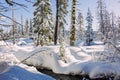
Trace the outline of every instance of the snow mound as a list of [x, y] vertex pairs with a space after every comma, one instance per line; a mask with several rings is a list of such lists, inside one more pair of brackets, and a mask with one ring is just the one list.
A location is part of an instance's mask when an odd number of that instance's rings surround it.
[[21, 46], [30, 45], [34, 43], [34, 40], [30, 38], [20, 38], [18, 41], [18, 45]]
[[[21, 53], [25, 54], [25, 51], [24, 50], [28, 49], [22, 46], [21, 47], [16, 45], [12, 46], [7, 46], [3, 45], [1, 46], [0, 47], [0, 80], [54, 80], [52, 77], [48, 76], [37, 71], [36, 68], [27, 66], [28, 65], [20, 64], [20, 62], [16, 56], [14, 55], [16, 52], [16, 55], [21, 55]], [[22, 51], [20, 50], [25, 49]], [[23, 54], [21, 57], [24, 56]]]
[[8, 71], [0, 75], [0, 80], [55, 80], [53, 78], [48, 76], [41, 73], [37, 73], [31, 72], [21, 67], [17, 66], [12, 66]]
[[24, 41], [19, 41], [18, 44], [20, 46], [26, 45], [28, 44]]
[[112, 77], [116, 75], [117, 74], [115, 69], [112, 65], [108, 64], [104, 64], [102, 65], [96, 66], [90, 73], [90, 77], [94, 79], [97, 78], [110, 77]]
[[[110, 63], [94, 61], [90, 60], [93, 58], [91, 58], [91, 54], [87, 53], [81, 50], [84, 50], [77, 47], [66, 47], [66, 51], [68, 51], [64, 54], [66, 54], [66, 57], [69, 61], [67, 62], [69, 63], [66, 63], [59, 58], [59, 46], [51, 46], [47, 47], [47, 46], [45, 47], [38, 47], [31, 52], [30, 51], [29, 55], [33, 55], [34, 53], [34, 56], [33, 56], [27, 60], [26, 61], [25, 63], [36, 66], [36, 67], [40, 68], [43, 67], [41, 68], [46, 68], [51, 70], [56, 73], [62, 74], [66, 74], [81, 75], [89, 75], [90, 77], [91, 78], [96, 79], [94, 78], [108, 77], [108, 76], [110, 77], [119, 75], [120, 73], [119, 63], [113, 63], [115, 64]], [[94, 49], [96, 47], [94, 46], [93, 46]], [[90, 48], [92, 51], [92, 47]], [[88, 48], [90, 47], [85, 47]], [[68, 59], [73, 59], [71, 60]], [[88, 50], [87, 48], [86, 50]]]

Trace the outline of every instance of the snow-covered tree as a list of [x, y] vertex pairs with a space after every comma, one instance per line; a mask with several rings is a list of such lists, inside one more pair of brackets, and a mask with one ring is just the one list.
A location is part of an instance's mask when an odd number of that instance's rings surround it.
[[75, 45], [76, 36], [75, 38], [76, 30], [75, 26], [76, 22], [76, 4], [77, 0], [72, 0], [72, 7], [71, 11], [72, 9], [71, 14], [71, 20], [70, 33], [70, 45], [73, 46]]
[[116, 22], [117, 26], [117, 39], [120, 40], [120, 17], [117, 18], [117, 24]]
[[111, 12], [111, 29], [113, 37], [112, 36], [112, 41], [115, 45], [117, 42], [117, 30], [116, 21], [115, 17], [116, 19], [114, 12]]
[[29, 33], [29, 26], [28, 19], [26, 19], [25, 26], [25, 36], [28, 37]]
[[66, 54], [65, 47], [66, 49], [65, 45], [64, 38], [61, 43], [61, 45], [59, 49], [59, 53], [60, 59], [64, 61], [66, 63], [67, 62], [67, 58], [65, 52]]
[[94, 35], [92, 27], [93, 17], [89, 9], [88, 8], [87, 18], [86, 16], [87, 23], [87, 27], [86, 25], [87, 29], [85, 32], [85, 35], [86, 45], [90, 46], [92, 41], [93, 41]]
[[67, 12], [67, 6], [68, 0], [56, 0], [56, 20], [55, 29], [54, 42], [55, 46], [56, 45], [59, 38], [59, 40], [60, 44], [62, 40], [60, 39], [62, 39], [64, 35], [64, 31], [66, 20], [65, 20]]
[[101, 33], [101, 41], [103, 38], [103, 36], [105, 32], [104, 27], [105, 29], [105, 23], [104, 25], [105, 21], [104, 23], [104, 17], [106, 10], [105, 2], [102, 0], [98, 0], [97, 4], [98, 2], [97, 13], [97, 14], [99, 26], [99, 33]]
[[104, 39], [103, 40], [105, 44], [107, 40], [107, 39], [109, 35], [108, 36], [110, 29], [111, 31], [112, 26], [111, 28], [111, 21], [110, 14], [106, 9], [104, 16], [104, 32], [105, 30], [104, 35], [102, 34]]
[[23, 20], [23, 15], [21, 15], [21, 35], [24, 36], [24, 31]]
[[84, 32], [83, 23], [83, 17], [81, 12], [78, 13], [77, 22], [77, 29], [78, 27], [77, 32], [77, 40], [82, 40]]
[[[100, 53], [98, 59], [99, 61], [112, 62], [120, 62], [120, 53], [119, 55], [120, 51], [120, 47], [116, 46], [109, 38], [108, 41], [105, 45], [105, 48], [103, 52], [101, 52], [101, 55]], [[113, 33], [109, 32], [110, 35]]]
[[34, 29], [33, 26], [32, 19], [30, 19], [29, 24], [30, 28], [29, 26], [29, 36], [32, 37], [33, 37], [33, 33]]
[[59, 40], [60, 44], [63, 40], [62, 40], [64, 37], [64, 32], [66, 21], [66, 19], [65, 19], [68, 12], [67, 9], [68, 4], [67, 6], [68, 0], [59, 0], [59, 18], [58, 23], [59, 21], [58, 25], [59, 23], [58, 27], [59, 25]]
[[34, 25], [33, 25], [35, 29], [34, 28], [34, 32], [36, 35], [36, 45], [41, 45], [42, 46], [46, 44], [47, 46], [49, 44], [49, 40], [50, 40], [52, 33], [51, 35], [50, 27], [51, 27], [53, 23], [52, 24], [51, 18], [53, 13], [52, 12], [51, 5], [51, 1], [49, 0], [37, 0], [37, 1], [34, 5], [36, 9], [35, 8], [34, 15]]
[[[105, 28], [107, 29], [105, 29], [107, 33], [104, 37], [106, 38], [106, 42], [104, 51], [100, 54], [99, 59], [100, 60], [107, 62], [120, 62], [120, 56], [119, 52], [120, 54], [120, 49], [119, 44], [118, 35], [117, 31], [118, 29], [115, 24], [115, 17], [113, 13], [113, 11], [109, 17], [111, 17], [107, 19], [109, 20], [105, 19], [106, 23], [107, 26]], [[106, 16], [108, 16], [107, 14]]]
[[[17, 42], [16, 38], [18, 37], [18, 27], [17, 23], [13, 22], [12, 29], [11, 27], [10, 34], [13, 40], [13, 44], [16, 44]], [[16, 21], [15, 17], [14, 20], [15, 21]]]

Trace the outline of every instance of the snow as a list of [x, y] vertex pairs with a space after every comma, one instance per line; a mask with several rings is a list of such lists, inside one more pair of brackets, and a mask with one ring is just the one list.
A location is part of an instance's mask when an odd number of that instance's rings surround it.
[[[117, 76], [114, 78], [119, 78], [120, 72], [120, 66], [119, 62], [107, 63], [106, 62], [97, 60], [98, 58], [99, 52], [103, 52], [104, 50], [104, 45], [100, 42], [94, 42], [97, 44], [90, 46], [80, 46], [74, 47], [66, 46], [65, 49], [65, 58], [67, 62], [68, 63], [66, 63], [60, 59], [59, 50], [60, 46], [59, 45], [55, 46], [46, 46], [40, 47], [42, 46], [35, 47], [32, 42], [28, 42], [23, 39], [19, 42], [25, 41], [26, 45], [16, 45], [4, 46], [7, 45], [2, 43], [4, 42], [0, 42], [1, 43], [0, 50], [0, 75], [4, 80], [13, 80], [17, 79], [24, 80], [28, 80], [26, 78], [29, 80], [36, 80], [41, 79], [46, 80], [46, 78], [51, 80], [54, 79], [43, 74], [38, 72], [34, 67], [29, 67], [25, 65], [20, 63], [20, 61], [26, 60], [22, 63], [32, 65], [38, 68], [44, 68], [52, 70], [55, 73], [63, 74], [82, 75], [89, 75], [89, 77], [93, 79], [98, 78], [110, 76]], [[28, 57], [32, 55], [34, 55], [33, 56], [29, 58]], [[29, 59], [25, 60], [27, 57]], [[18, 73], [18, 75], [14, 75], [17, 73]], [[10, 78], [10, 79], [7, 78], [7, 76]], [[25, 75], [27, 77], [25, 78], [24, 77]], [[23, 73], [24, 75], [20, 74]], [[2, 61], [5, 61], [5, 64], [4, 62]], [[4, 66], [5, 65], [5, 67], [1, 67]], [[19, 77], [22, 76], [23, 76], [23, 77]], [[4, 63], [4, 65], [2, 64]], [[14, 78], [16, 79], [13, 79]]]
[[37, 71], [35, 67], [30, 67], [24, 64], [20, 63], [20, 59], [19, 61], [18, 59], [15, 55], [15, 54], [19, 54], [17, 55], [21, 57], [19, 58], [23, 57], [21, 58], [25, 58], [23, 54], [30, 52], [32, 50], [28, 50], [33, 47], [28, 46], [28, 47], [26, 46], [22, 47], [15, 45], [4, 46], [6, 45], [3, 41], [1, 42], [0, 43], [0, 80], [53, 80], [55, 79], [51, 77], [41, 73]]
[[22, 64], [18, 66], [18, 65], [11, 66], [9, 65], [5, 62], [1, 62], [0, 66], [1, 64], [0, 69], [3, 69], [4, 67], [4, 71], [0, 72], [0, 80], [54, 80], [54, 79], [41, 73], [37, 72], [37, 70], [33, 67], [29, 67], [25, 65]]

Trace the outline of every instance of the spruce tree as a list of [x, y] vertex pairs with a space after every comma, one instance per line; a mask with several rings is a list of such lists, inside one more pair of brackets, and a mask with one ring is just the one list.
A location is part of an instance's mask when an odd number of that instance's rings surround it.
[[52, 13], [50, 0], [37, 0], [37, 1], [34, 5], [36, 9], [35, 8], [34, 15], [34, 25], [33, 25], [35, 29], [34, 28], [34, 32], [36, 35], [36, 45], [41, 45], [42, 46], [46, 44], [47, 46], [49, 44], [49, 40], [51, 36], [51, 33], [50, 28], [52, 24], [51, 18], [53, 13]]
[[75, 36], [76, 32], [75, 34], [76, 30], [75, 26], [76, 22], [76, 4], [77, 0], [72, 0], [72, 5], [71, 18], [71, 22], [70, 35], [70, 45], [73, 46], [75, 45], [75, 42], [76, 38]]
[[85, 33], [86, 41], [86, 45], [90, 46], [92, 41], [93, 41], [94, 34], [93, 31], [92, 27], [93, 17], [91, 14], [90, 10], [88, 8], [87, 18], [86, 16], [87, 23], [87, 27], [86, 25], [87, 29]]
[[77, 31], [77, 40], [82, 40], [84, 32], [83, 23], [83, 17], [81, 12], [78, 13], [77, 24], [78, 24], [77, 27], [78, 28]]

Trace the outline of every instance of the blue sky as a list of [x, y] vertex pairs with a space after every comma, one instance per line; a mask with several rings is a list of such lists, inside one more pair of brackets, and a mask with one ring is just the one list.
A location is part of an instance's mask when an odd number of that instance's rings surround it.
[[[96, 27], [97, 24], [96, 15], [97, 17], [96, 13], [97, 5], [97, 1], [99, 0], [78, 0], [78, 3], [76, 3], [80, 5], [77, 5], [77, 9], [80, 9], [85, 19], [87, 13], [88, 7], [90, 8], [91, 12], [94, 17], [93, 28], [96, 29], [97, 29], [97, 25]], [[14, 8], [19, 10], [15, 10], [15, 17], [18, 22], [20, 22], [21, 19], [21, 15], [23, 15], [24, 19], [25, 22], [26, 18], [31, 19], [29, 18], [33, 18], [33, 13], [34, 9], [33, 4], [27, 2], [23, 0], [13, 0], [15, 1], [26, 5], [29, 7], [27, 9], [29, 12], [26, 11], [20, 7], [16, 6], [16, 8]], [[111, 11], [115, 11], [113, 12], [117, 15], [115, 16], [119, 16], [120, 14], [120, 3], [118, 3], [118, 0], [105, 0], [107, 7], [108, 10]], [[67, 18], [68, 24], [67, 26], [71, 25], [70, 24], [70, 9], [71, 1], [73, 0], [69, 0], [69, 9], [68, 7], [69, 11], [69, 14]], [[55, 15], [55, 0], [51, 0], [52, 2], [52, 7]], [[3, 13], [11, 17], [11, 11], [6, 12], [8, 13]], [[0, 0], [1, 1], [4, 3], [4, 0]], [[9, 20], [8, 23], [11, 23]]]

